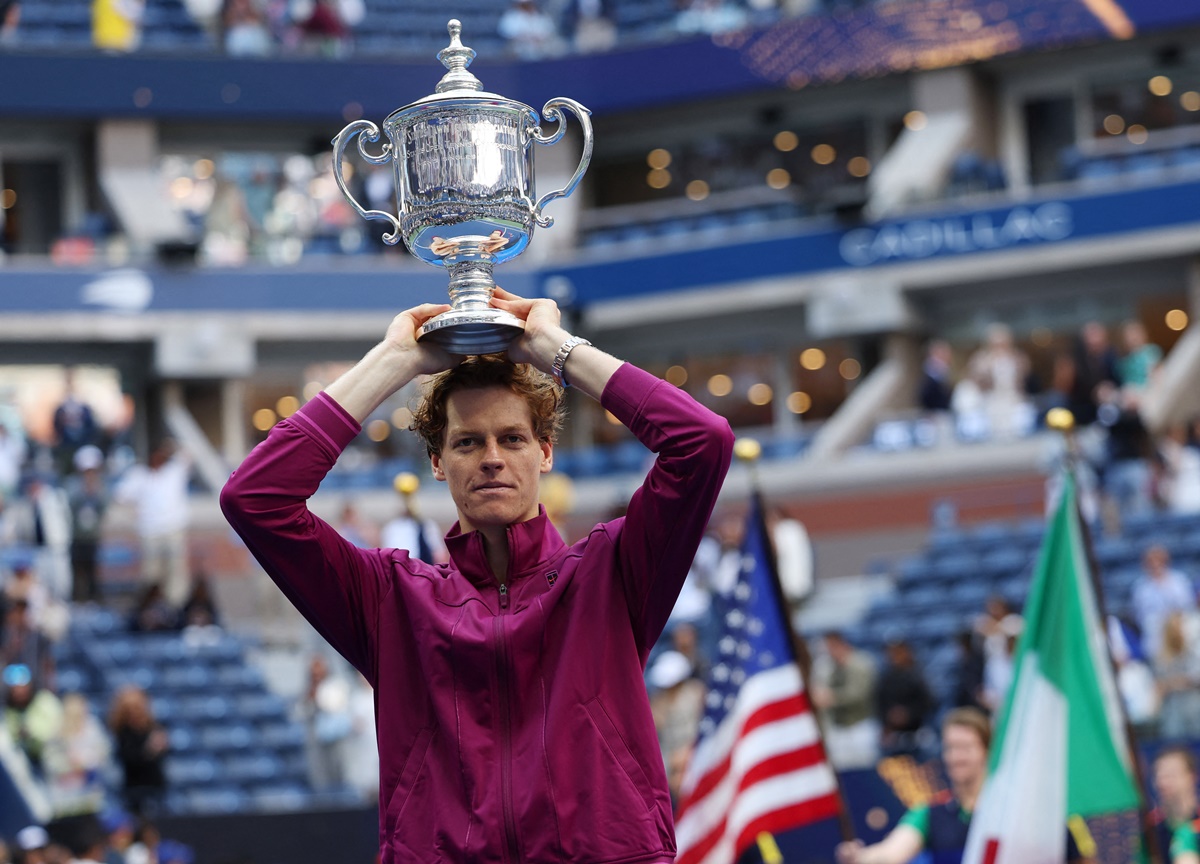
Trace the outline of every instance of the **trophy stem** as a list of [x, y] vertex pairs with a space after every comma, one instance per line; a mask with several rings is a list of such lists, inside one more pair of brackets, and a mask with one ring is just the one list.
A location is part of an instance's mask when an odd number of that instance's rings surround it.
[[450, 302], [454, 310], [476, 312], [491, 308], [490, 302], [496, 286], [493, 277], [494, 261], [474, 259], [448, 263], [447, 268], [450, 274], [449, 289]]
[[462, 259], [447, 257], [446, 266], [450, 274], [449, 292], [452, 309], [426, 322], [418, 332], [418, 340], [434, 342], [451, 353], [464, 354], [486, 354], [504, 351], [512, 341], [522, 334], [525, 323], [513, 315], [490, 305], [495, 286], [493, 275], [494, 260], [490, 256]]

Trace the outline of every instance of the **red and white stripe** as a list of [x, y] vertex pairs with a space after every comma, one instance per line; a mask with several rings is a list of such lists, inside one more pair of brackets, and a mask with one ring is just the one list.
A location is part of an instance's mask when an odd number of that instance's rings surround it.
[[736, 705], [713, 735], [700, 741], [686, 776], [676, 823], [678, 850], [676, 864], [732, 864], [762, 831], [774, 833], [837, 815], [839, 809], [835, 776], [825, 757], [818, 728], [797, 667], [791, 664], [754, 675], [739, 690]]

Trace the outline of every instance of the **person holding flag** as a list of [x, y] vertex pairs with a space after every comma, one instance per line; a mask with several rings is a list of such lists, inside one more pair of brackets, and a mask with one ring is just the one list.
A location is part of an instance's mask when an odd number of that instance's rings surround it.
[[1193, 751], [1184, 746], [1169, 746], [1158, 753], [1153, 762], [1153, 781], [1159, 807], [1152, 815], [1159, 841], [1159, 848], [1168, 851], [1170, 864], [1200, 864], [1200, 809], [1197, 802], [1197, 778], [1196, 759]]
[[[903, 815], [896, 827], [879, 843], [867, 847], [857, 840], [840, 844], [836, 851], [837, 864], [907, 864], [923, 852], [928, 852], [932, 864], [958, 864], [962, 861], [973, 811], [985, 781], [992, 731], [988, 717], [977, 708], [963, 707], [948, 711], [942, 726], [942, 760], [951, 789], [938, 793], [929, 803], [912, 808]], [[1065, 858], [1067, 862], [1085, 862], [1090, 859], [1082, 853], [1073, 833], [1066, 831]]]

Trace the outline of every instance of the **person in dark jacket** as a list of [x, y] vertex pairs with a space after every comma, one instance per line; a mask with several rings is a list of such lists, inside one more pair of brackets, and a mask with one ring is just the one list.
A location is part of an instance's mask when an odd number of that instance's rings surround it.
[[[428, 304], [402, 312], [363, 360], [271, 432], [234, 473], [220, 496], [224, 513], [251, 551], [292, 602], [375, 689], [380, 767], [380, 840], [382, 864], [432, 861], [663, 864], [676, 856], [670, 794], [643, 677], [650, 650], [661, 635], [711, 514], [733, 452], [729, 425], [677, 388], [607, 354], [565, 331], [553, 300], [526, 300], [497, 288], [491, 304], [525, 321], [524, 333], [501, 355], [459, 358], [416, 338], [417, 329], [448, 306]], [[412, 423], [428, 450], [433, 477], [448, 485], [459, 518], [446, 537], [450, 562], [430, 565], [399, 549], [358, 549], [309, 511], [305, 503], [366, 419], [385, 399], [419, 375], [433, 375]], [[538, 502], [540, 477], [551, 470], [567, 382], [611, 412], [659, 456], [622, 517], [599, 525], [568, 547]]]
[[876, 714], [881, 726], [881, 750], [886, 755], [918, 755], [921, 748], [921, 734], [934, 710], [935, 701], [924, 676], [918, 666], [911, 646], [905, 640], [900, 639], [889, 642], [886, 649], [887, 663], [876, 680], [875, 697]]
[[109, 720], [110, 730], [114, 739], [117, 758], [124, 774], [122, 791], [125, 805], [130, 811], [141, 816], [152, 816], [161, 804], [166, 785], [163, 763], [169, 747], [166, 730], [155, 720], [148, 696], [144, 690], [133, 685], [128, 685], [117, 692], [113, 699]]

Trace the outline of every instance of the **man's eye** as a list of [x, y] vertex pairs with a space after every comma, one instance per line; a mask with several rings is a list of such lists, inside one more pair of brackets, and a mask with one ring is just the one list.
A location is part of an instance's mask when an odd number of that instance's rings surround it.
[[474, 443], [474, 439], [468, 438], [462, 438], [455, 441], [455, 446], [459, 448], [472, 446]]

